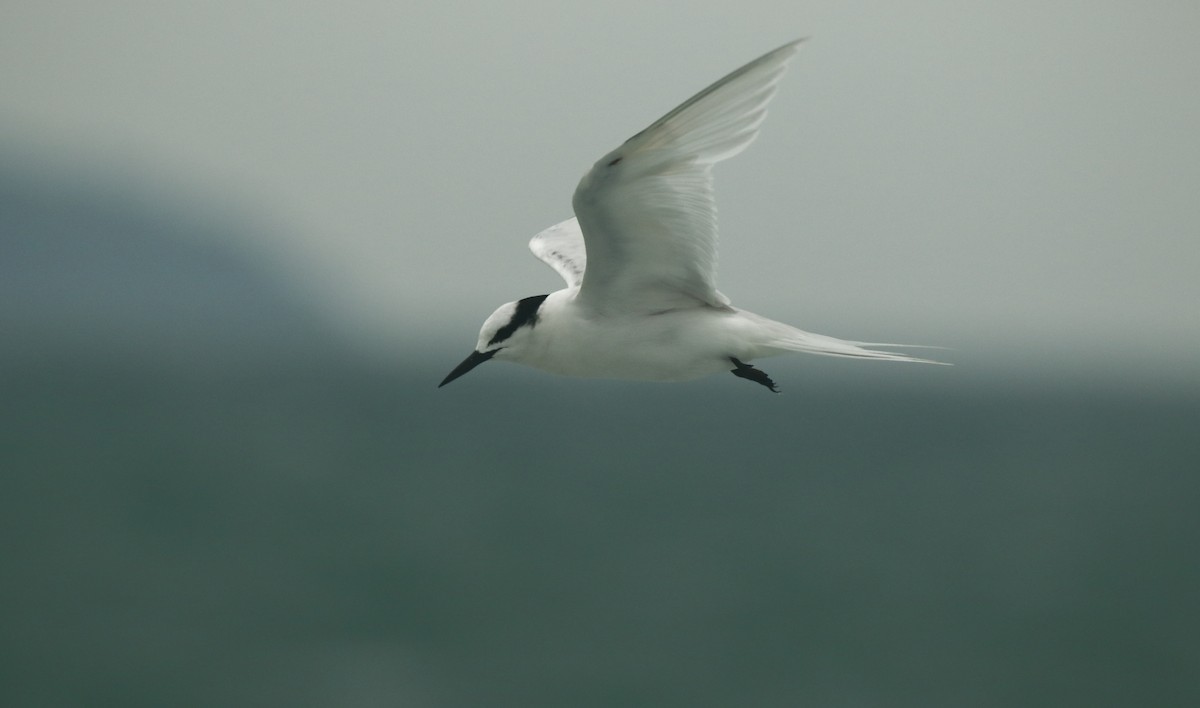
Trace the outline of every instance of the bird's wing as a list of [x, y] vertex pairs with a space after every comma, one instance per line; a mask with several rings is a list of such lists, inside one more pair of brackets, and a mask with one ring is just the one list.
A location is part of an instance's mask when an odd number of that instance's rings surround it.
[[713, 165], [742, 151], [753, 141], [788, 60], [799, 50], [797, 40], [752, 61], [708, 87], [599, 160], [583, 178], [574, 193], [573, 205], [586, 245], [588, 265], [576, 302], [601, 314], [646, 313], [686, 307], [728, 305], [728, 300], [715, 287], [717, 224], [711, 173]]
[[534, 236], [529, 243], [529, 247], [533, 254], [552, 268], [562, 276], [569, 287], [577, 287], [582, 283], [587, 261], [584, 240], [577, 219], [571, 218], [548, 228]]

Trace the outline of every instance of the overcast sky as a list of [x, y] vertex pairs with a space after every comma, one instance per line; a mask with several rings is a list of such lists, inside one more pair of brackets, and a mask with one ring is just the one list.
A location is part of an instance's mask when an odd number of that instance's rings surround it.
[[570, 193], [594, 160], [722, 74], [796, 36], [811, 37], [784, 80], [758, 143], [716, 171], [722, 219], [721, 287], [734, 303], [815, 331], [857, 339], [941, 343], [967, 351], [1004, 342], [1025, 357], [1042, 349], [1142, 348], [1189, 363], [1200, 358], [1200, 4], [1193, 2], [624, 2], [601, 3], [363, 2], [10, 2], [0, 29], [0, 150], [36, 166], [109, 173], [132, 188], [169, 193], [199, 209], [250, 215], [255, 244], [305, 281], [345, 326], [399, 346], [435, 331], [470, 345], [483, 318], [502, 302], [561, 287], [555, 276], [525, 250], [529, 235], [570, 215]]

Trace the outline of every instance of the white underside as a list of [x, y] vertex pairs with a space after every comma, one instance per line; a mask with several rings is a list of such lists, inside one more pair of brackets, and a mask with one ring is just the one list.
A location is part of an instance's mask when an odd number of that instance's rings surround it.
[[574, 288], [551, 293], [540, 309], [538, 322], [521, 348], [501, 349], [495, 359], [512, 361], [546, 371], [574, 377], [662, 381], [691, 380], [734, 368], [730, 357], [746, 361], [788, 352], [895, 361], [927, 361], [892, 352], [867, 349], [860, 343], [809, 333], [737, 308], [694, 307], [647, 315], [600, 316], [574, 303]]

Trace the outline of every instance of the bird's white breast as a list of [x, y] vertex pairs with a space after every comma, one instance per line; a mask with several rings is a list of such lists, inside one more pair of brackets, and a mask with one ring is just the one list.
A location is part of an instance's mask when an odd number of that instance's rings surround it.
[[529, 344], [514, 361], [547, 371], [568, 376], [641, 380], [672, 381], [694, 379], [731, 368], [730, 356], [751, 357], [746, 339], [738, 333], [743, 324], [735, 310], [698, 307], [647, 315], [601, 316], [592, 314], [574, 302], [574, 290], [562, 290], [550, 295], [539, 311], [539, 320]]

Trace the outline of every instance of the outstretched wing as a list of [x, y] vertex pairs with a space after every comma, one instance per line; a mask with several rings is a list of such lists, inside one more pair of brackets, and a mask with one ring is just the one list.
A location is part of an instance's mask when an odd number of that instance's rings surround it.
[[529, 243], [529, 247], [535, 256], [550, 266], [563, 277], [569, 287], [579, 287], [583, 279], [587, 261], [583, 236], [576, 218], [571, 218], [548, 228], [534, 236]]
[[696, 306], [725, 306], [729, 302], [715, 287], [717, 224], [711, 174], [713, 165], [740, 152], [754, 140], [787, 62], [798, 50], [798, 40], [758, 58], [711, 85], [600, 159], [579, 183], [572, 202], [586, 246], [588, 265], [576, 302], [602, 314], [645, 313]]

